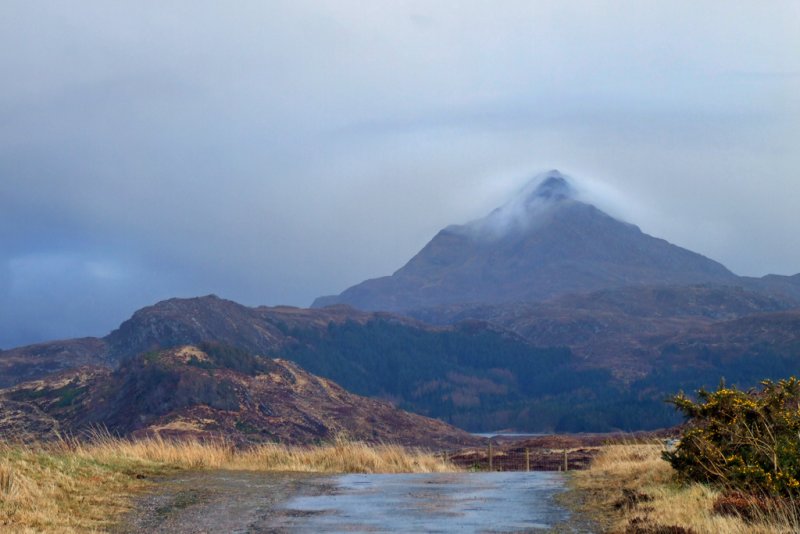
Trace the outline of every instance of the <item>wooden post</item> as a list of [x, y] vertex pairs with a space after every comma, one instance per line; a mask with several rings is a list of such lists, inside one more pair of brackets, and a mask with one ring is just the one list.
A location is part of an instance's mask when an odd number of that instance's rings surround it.
[[568, 450], [564, 449], [564, 470], [565, 472], [568, 471], [568, 456], [567, 451]]
[[530, 449], [526, 447], [525, 451], [526, 471], [526, 472], [530, 472]]
[[493, 467], [492, 448], [492, 443], [493, 442], [489, 441], [488, 448], [488, 469], [489, 471], [493, 471]]

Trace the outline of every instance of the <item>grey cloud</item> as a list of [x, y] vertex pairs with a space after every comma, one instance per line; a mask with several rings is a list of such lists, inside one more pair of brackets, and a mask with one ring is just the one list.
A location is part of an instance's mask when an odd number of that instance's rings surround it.
[[243, 2], [223, 7], [215, 2], [35, 4], [11, 0], [0, 6], [0, 237], [0, 347], [54, 337], [104, 333], [138, 307], [161, 298], [214, 293], [250, 304], [309, 304], [313, 298], [397, 269], [442, 227], [479, 218], [504, 202], [538, 172], [556, 167], [572, 176], [601, 207], [645, 230], [718, 259], [740, 274], [800, 272], [800, 246], [793, 230], [798, 226], [800, 91], [796, 3], [776, 1], [770, 10], [744, 4], [694, 4], [503, 2]]

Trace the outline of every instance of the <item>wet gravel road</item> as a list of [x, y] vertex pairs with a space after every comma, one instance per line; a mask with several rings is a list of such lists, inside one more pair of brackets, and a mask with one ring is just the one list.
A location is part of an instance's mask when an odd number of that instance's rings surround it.
[[510, 472], [482, 473], [320, 476], [291, 473], [255, 473], [235, 471], [190, 472], [159, 483], [157, 492], [141, 499], [137, 508], [116, 532], [123, 533], [165, 532], [178, 534], [199, 533], [341, 532], [517, 532], [576, 531], [566, 525], [570, 514], [556, 502], [556, 495], [564, 490], [564, 480], [560, 474], [549, 472]]

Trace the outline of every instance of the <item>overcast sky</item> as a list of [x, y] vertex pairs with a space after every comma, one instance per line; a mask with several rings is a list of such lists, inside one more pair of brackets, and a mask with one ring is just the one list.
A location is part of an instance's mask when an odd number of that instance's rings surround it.
[[653, 234], [711, 257], [743, 275], [800, 273], [800, 2], [512, 1], [283, 2], [119, 1], [41, 2], [2, 0], [0, 12], [0, 348], [61, 337], [104, 335], [138, 308], [164, 298], [214, 293], [249, 305], [282, 303], [306, 306], [318, 295], [337, 293], [352, 284], [397, 270], [442, 227], [479, 217], [505, 201], [535, 174], [554, 167], [573, 177], [601, 207]]

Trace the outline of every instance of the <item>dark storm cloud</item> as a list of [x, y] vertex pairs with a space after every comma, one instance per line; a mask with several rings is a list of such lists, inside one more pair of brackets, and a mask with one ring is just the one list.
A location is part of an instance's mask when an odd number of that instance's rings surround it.
[[105, 334], [138, 307], [166, 297], [215, 293], [250, 304], [307, 304], [315, 297], [397, 269], [441, 227], [471, 220], [502, 204], [535, 173], [555, 167], [573, 176], [596, 203], [647, 231], [717, 259], [742, 275], [800, 272], [797, 202], [799, 194], [800, 45], [798, 4], [698, 3], [582, 2], [296, 2], [122, 2], [40, 3], [7, 1], [0, 5], [0, 329], [0, 347], [56, 337]]

